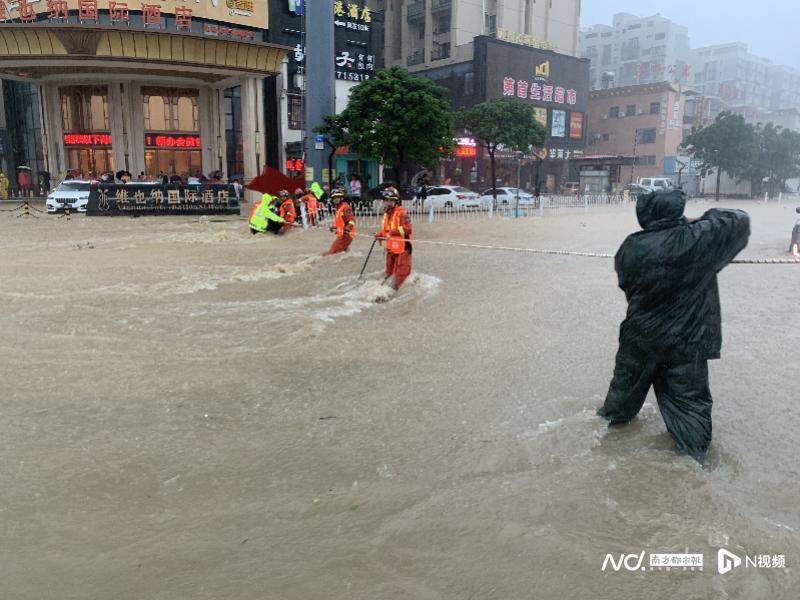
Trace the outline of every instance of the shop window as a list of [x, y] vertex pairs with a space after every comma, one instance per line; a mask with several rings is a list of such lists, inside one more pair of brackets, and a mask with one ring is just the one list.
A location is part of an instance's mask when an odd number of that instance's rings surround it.
[[[199, 93], [197, 89], [187, 88], [172, 88], [152, 86], [143, 86], [142, 91], [143, 110], [145, 134], [145, 158], [146, 174], [150, 177], [176, 174], [184, 177], [202, 172], [200, 142], [196, 134], [200, 132], [199, 119]], [[149, 135], [151, 134], [171, 134], [169, 135]], [[163, 143], [166, 139], [171, 143]]]
[[226, 138], [227, 172], [230, 176], [244, 174], [243, 144], [241, 98], [241, 86], [237, 86], [224, 90], [225, 134]]

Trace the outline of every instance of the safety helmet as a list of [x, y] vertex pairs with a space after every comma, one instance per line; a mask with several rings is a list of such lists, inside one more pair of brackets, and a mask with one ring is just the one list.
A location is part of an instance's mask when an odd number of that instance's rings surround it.
[[332, 201], [337, 202], [344, 200], [346, 197], [346, 193], [344, 189], [340, 188], [335, 188], [331, 193], [330, 197]]
[[281, 198], [285, 198], [289, 196], [289, 195], [288, 191], [284, 189], [285, 190], [280, 190], [279, 195]]
[[400, 197], [397, 189], [393, 186], [389, 186], [383, 190], [381, 194], [383, 199], [396, 202], [400, 201]]
[[301, 188], [297, 188], [294, 193], [297, 195], [299, 195], [303, 194], [303, 190]]

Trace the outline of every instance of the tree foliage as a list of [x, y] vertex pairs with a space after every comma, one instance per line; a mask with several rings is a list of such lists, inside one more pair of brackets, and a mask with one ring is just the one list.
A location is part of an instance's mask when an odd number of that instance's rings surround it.
[[317, 131], [326, 135], [337, 145], [348, 144], [354, 152], [374, 159], [394, 168], [398, 181], [405, 178], [412, 164], [434, 165], [443, 153], [453, 150], [453, 120], [446, 89], [423, 77], [414, 75], [399, 67], [394, 66], [377, 72], [373, 78], [362, 82], [352, 89], [348, 105], [342, 113], [326, 117], [325, 122]]
[[783, 190], [787, 180], [800, 175], [800, 133], [776, 126], [772, 122], [765, 125], [759, 124], [755, 129], [757, 144], [756, 148], [752, 154], [745, 176], [751, 183], [751, 190], [754, 195], [759, 195], [766, 189], [771, 195]]
[[722, 171], [735, 178], [743, 179], [747, 176], [752, 154], [756, 150], [757, 140], [755, 129], [751, 125], [747, 124], [742, 116], [728, 112], [722, 112], [716, 118], [714, 122], [705, 127], [693, 130], [683, 144], [692, 157], [701, 161], [701, 174], [705, 176], [713, 170], [717, 171], [715, 197], [719, 198], [720, 178]]
[[493, 195], [496, 204], [495, 151], [501, 146], [526, 153], [533, 147], [542, 146], [547, 136], [547, 130], [535, 119], [530, 105], [513, 98], [503, 98], [487, 101], [464, 110], [459, 115], [459, 123], [466, 128], [479, 144], [486, 148], [490, 157]]

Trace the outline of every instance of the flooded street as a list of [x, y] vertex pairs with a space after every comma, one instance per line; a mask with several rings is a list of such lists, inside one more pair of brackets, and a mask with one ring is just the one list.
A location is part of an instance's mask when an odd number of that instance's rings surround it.
[[[797, 408], [800, 265], [731, 265], [719, 276], [723, 327], [722, 360], [709, 362], [714, 407], [714, 437], [706, 468], [675, 452], [651, 394], [638, 420], [612, 431], [595, 413], [608, 388], [625, 300], [616, 283], [612, 260], [416, 244], [413, 275], [396, 295], [382, 284], [382, 253], [373, 253], [363, 281], [357, 279], [371, 241], [359, 237], [348, 255], [322, 257], [333, 237], [326, 230], [296, 231], [285, 237], [251, 236], [244, 220], [226, 217], [17, 219], [0, 212], [0, 351], [2, 359], [0, 382], [0, 572], [4, 599], [284, 600], [585, 599], [793, 599], [800, 587], [800, 450], [800, 413]], [[479, 218], [433, 223], [415, 218], [417, 239], [613, 254], [626, 235], [638, 229], [632, 204], [521, 219]], [[739, 258], [786, 258], [796, 206], [732, 202], [752, 214], [752, 240]], [[704, 553], [704, 571], [601, 571], [606, 553]], [[787, 569], [743, 568], [717, 574], [717, 548], [741, 555], [785, 555]], [[689, 203], [686, 215], [697, 216], [716, 203]]]

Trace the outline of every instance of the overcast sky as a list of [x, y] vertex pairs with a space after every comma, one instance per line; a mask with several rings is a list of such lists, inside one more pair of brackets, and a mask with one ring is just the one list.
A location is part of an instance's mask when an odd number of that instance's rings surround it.
[[798, 16], [799, 0], [690, 0], [582, 0], [581, 27], [602, 24], [611, 25], [613, 13], [626, 12], [640, 16], [650, 16], [657, 13], [688, 28], [692, 48], [709, 45], [739, 41], [747, 43], [751, 53], [768, 58], [774, 62], [800, 68], [800, 20]]

